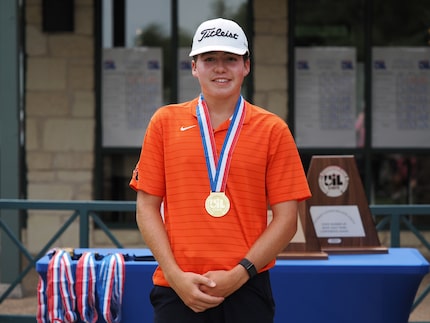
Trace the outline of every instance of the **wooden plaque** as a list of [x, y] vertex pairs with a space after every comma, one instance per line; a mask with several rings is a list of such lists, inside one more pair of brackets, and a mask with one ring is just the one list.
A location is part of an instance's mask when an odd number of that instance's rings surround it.
[[387, 253], [388, 249], [381, 246], [374, 221], [370, 211], [356, 164], [354, 156], [313, 156], [308, 171], [307, 178], [313, 196], [304, 202], [307, 222], [312, 223], [322, 251], [332, 254], [337, 253], [345, 254], [352, 253]]
[[311, 219], [306, 216], [306, 206], [305, 201], [299, 203], [298, 208], [298, 218], [297, 231], [295, 235], [287, 247], [282, 252], [278, 254], [277, 259], [319, 259], [323, 260], [328, 259], [328, 255], [326, 252], [322, 251], [318, 240], [316, 236], [313, 224], [309, 220]]

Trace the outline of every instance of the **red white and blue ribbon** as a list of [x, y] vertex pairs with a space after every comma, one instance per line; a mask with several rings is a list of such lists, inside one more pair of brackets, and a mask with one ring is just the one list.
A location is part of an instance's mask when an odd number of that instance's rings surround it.
[[48, 265], [47, 280], [48, 285], [47, 287], [48, 315], [50, 322], [58, 322], [69, 323], [77, 321], [77, 315], [75, 311], [76, 299], [74, 288], [74, 279], [72, 271], [72, 262], [70, 254], [63, 250], [57, 250], [52, 257]]
[[97, 279], [97, 295], [102, 316], [107, 323], [117, 323], [121, 321], [122, 301], [125, 279], [125, 267], [124, 256], [118, 252], [104, 257], [101, 261]]
[[98, 319], [98, 315], [96, 305], [96, 263], [94, 254], [90, 252], [84, 252], [79, 259], [76, 269], [76, 287], [77, 307], [82, 321], [86, 323], [95, 323]]
[[39, 275], [39, 279], [37, 289], [37, 296], [38, 304], [36, 318], [37, 323], [47, 323], [49, 322], [48, 315], [47, 303], [46, 286], [47, 285], [46, 278], [46, 274], [43, 278], [42, 275]]
[[238, 139], [243, 123], [245, 116], [245, 108], [244, 99], [240, 96], [236, 105], [223, 145], [219, 158], [218, 160], [215, 141], [208, 108], [202, 94], [201, 94], [198, 101], [197, 110], [196, 110], [206, 161], [210, 183], [211, 191], [214, 192], [224, 192], [226, 187], [227, 179], [233, 151]]

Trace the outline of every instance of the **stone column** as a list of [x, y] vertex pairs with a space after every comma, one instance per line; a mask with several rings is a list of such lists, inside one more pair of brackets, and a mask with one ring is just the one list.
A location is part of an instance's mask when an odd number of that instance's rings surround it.
[[[95, 142], [94, 44], [93, 23], [93, 0], [76, 0], [74, 13], [75, 27], [73, 32], [65, 32], [47, 33], [42, 31], [42, 15], [41, 0], [26, 0], [26, 37], [27, 67], [25, 95], [26, 107], [26, 158], [28, 185], [28, 199], [65, 200], [90, 200], [93, 196], [93, 177]], [[31, 251], [37, 252], [69, 216], [70, 212], [59, 217], [51, 212], [38, 211], [29, 213], [27, 228], [27, 243]], [[57, 241], [56, 247], [78, 246], [78, 222]]]

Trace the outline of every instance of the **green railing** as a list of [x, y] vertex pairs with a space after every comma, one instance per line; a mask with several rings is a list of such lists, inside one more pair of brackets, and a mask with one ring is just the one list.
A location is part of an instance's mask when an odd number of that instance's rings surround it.
[[[105, 212], [135, 211], [135, 202], [119, 201], [53, 201], [31, 200], [0, 200], [0, 210], [10, 209], [15, 210], [68, 210], [73, 212], [66, 222], [57, 230], [42, 249], [33, 257], [20, 240], [9, 228], [0, 216], [0, 229], [11, 239], [28, 261], [28, 265], [18, 274], [16, 278], [3, 293], [0, 297], [0, 303], [2, 303], [22, 281], [25, 276], [35, 267], [37, 261], [45, 255], [53, 246], [55, 242], [77, 218], [79, 221], [79, 248], [89, 248], [90, 218], [105, 233], [117, 248], [124, 248], [121, 244], [102, 220], [98, 214]], [[0, 315], [0, 322], [21, 323], [35, 323], [35, 316], [13, 315]]]
[[[79, 248], [89, 248], [90, 218], [105, 233], [117, 248], [124, 248], [106, 225], [101, 218], [101, 213], [106, 212], [134, 212], [136, 207], [135, 202], [119, 201], [56, 201], [0, 199], [0, 210], [58, 210], [68, 210], [74, 212], [68, 219], [49, 240], [43, 248], [34, 256], [30, 253], [17, 236], [10, 229], [0, 215], [0, 233], [6, 234], [28, 260], [28, 265], [19, 273], [15, 279], [0, 297], [1, 304], [22, 281], [25, 276], [35, 267], [37, 261], [47, 253], [53, 246], [55, 242], [75, 220], [79, 219]], [[430, 251], [430, 243], [413, 223], [412, 219], [416, 216], [430, 216], [430, 205], [371, 205], [370, 208], [373, 215], [377, 221], [377, 231], [385, 230], [389, 227], [391, 238], [390, 247], [400, 247], [401, 243], [400, 239], [402, 226], [413, 233], [422, 244]], [[0, 315], [0, 322], [23, 323], [32, 322], [36, 321], [34, 316]], [[411, 312], [427, 297], [430, 292], [430, 284], [416, 299], [411, 310]]]

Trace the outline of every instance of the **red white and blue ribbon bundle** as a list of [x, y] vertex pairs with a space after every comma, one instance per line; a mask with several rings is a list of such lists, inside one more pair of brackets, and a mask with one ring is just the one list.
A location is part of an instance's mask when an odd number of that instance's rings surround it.
[[86, 323], [95, 323], [98, 319], [98, 315], [96, 305], [96, 266], [94, 253], [86, 252], [80, 256], [76, 269], [76, 285], [75, 285], [77, 301], [77, 307], [82, 321]]
[[74, 288], [74, 279], [72, 271], [72, 262], [70, 254], [63, 250], [57, 250], [54, 254], [48, 265], [47, 278], [47, 286], [48, 316], [50, 322], [60, 322], [69, 323], [77, 321], [77, 315], [75, 311], [76, 299]]
[[102, 316], [107, 323], [117, 323], [121, 321], [121, 311], [122, 301], [125, 279], [125, 267], [124, 256], [118, 253], [114, 253], [106, 256], [102, 259], [98, 273], [97, 282], [97, 295]]

